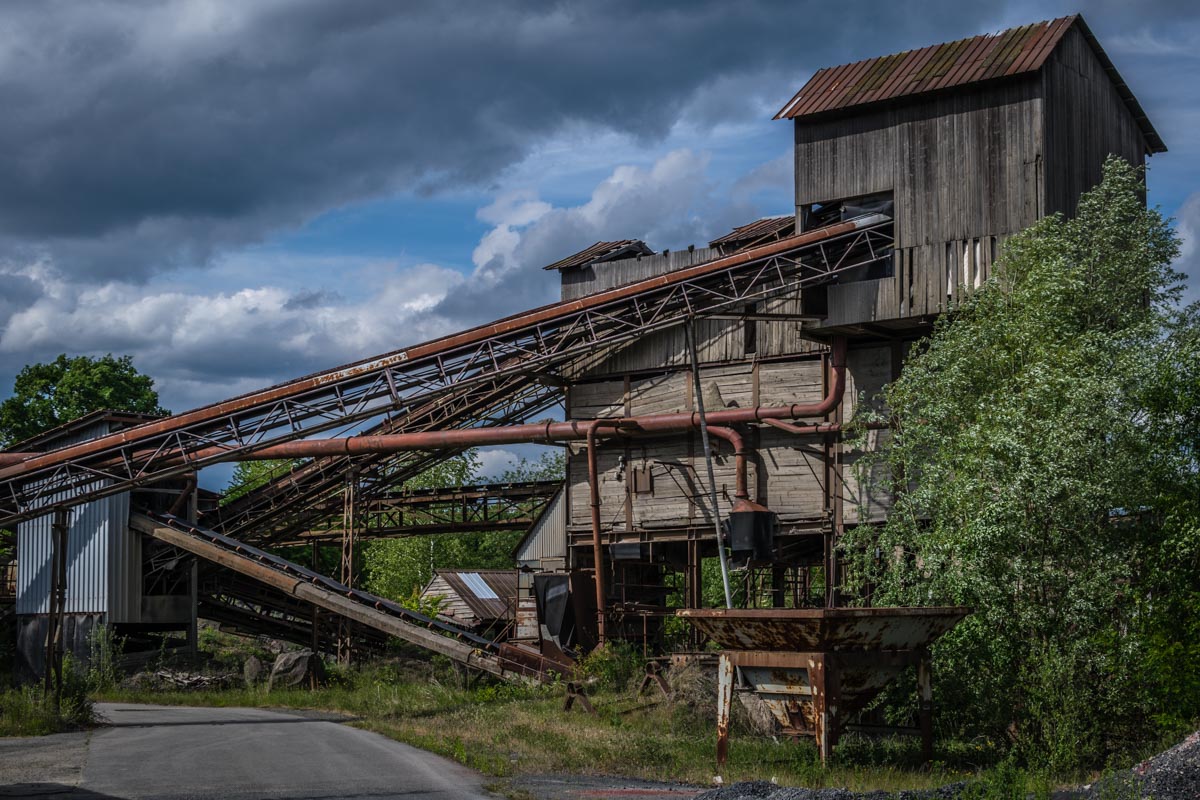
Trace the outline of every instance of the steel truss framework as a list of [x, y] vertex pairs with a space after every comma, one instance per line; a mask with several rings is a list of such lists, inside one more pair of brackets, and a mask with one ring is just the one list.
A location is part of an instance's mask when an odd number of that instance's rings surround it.
[[[298, 536], [320, 522], [329, 512], [322, 505], [331, 501], [344, 489], [345, 474], [352, 466], [358, 476], [359, 496], [369, 501], [455, 453], [443, 451], [431, 453], [411, 453], [313, 459], [280, 475], [269, 483], [202, 518], [205, 524], [223, 533], [257, 543], [274, 543]], [[463, 427], [470, 424], [501, 425], [514, 423], [561, 403], [561, 390], [520, 376], [496, 381], [493, 385], [471, 387], [434, 402], [420, 412], [388, 420], [372, 428], [368, 433], [394, 433]]]
[[843, 272], [890, 256], [893, 243], [890, 218], [874, 215], [812, 231], [738, 254], [576, 300], [552, 305], [430, 342], [55, 451], [0, 470], [0, 525], [8, 525], [89, 500], [149, 484], [276, 443], [305, 437], [391, 413], [408, 414], [459, 390], [503, 378], [555, 368], [576, 356], [684, 323], [690, 318], [721, 312], [738, 305], [830, 280]]
[[[562, 485], [561, 481], [531, 481], [527, 482], [419, 489], [390, 490], [369, 500], [360, 497], [357, 511], [362, 522], [354, 537], [359, 541], [447, 533], [525, 530], [536, 520], [537, 516]], [[276, 546], [292, 546], [310, 542], [335, 542], [342, 538], [344, 529], [335, 525], [340, 505], [335, 497], [318, 502], [311, 510], [324, 524], [310, 528], [295, 539], [275, 542]]]

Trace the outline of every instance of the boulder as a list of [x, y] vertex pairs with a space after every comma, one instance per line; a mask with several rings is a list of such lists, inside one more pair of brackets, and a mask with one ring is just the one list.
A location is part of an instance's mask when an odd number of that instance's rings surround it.
[[264, 670], [264, 666], [260, 659], [251, 654], [245, 661], [243, 667], [243, 676], [246, 686], [251, 688], [260, 683], [263, 677]]
[[282, 653], [277, 657], [272, 667], [268, 682], [268, 690], [305, 685], [313, 677], [319, 684], [325, 677], [323, 662], [310, 648], [297, 651]]

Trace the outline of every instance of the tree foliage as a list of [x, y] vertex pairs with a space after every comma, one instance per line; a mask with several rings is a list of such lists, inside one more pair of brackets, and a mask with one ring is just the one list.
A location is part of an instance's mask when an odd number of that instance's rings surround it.
[[[993, 278], [940, 322], [884, 396], [897, 428], [886, 450], [877, 455], [905, 485], [884, 528], [852, 530], [845, 540], [850, 571], [860, 590], [873, 587], [875, 605], [964, 604], [975, 613], [935, 647], [940, 718], [955, 732], [1007, 739], [1026, 760], [1059, 769], [1099, 765], [1114, 754], [1200, 716], [1200, 486], [1197, 476], [1200, 408], [1200, 327], [1196, 308], [1179, 309], [1180, 275], [1170, 269], [1179, 247], [1168, 222], [1145, 204], [1141, 174], [1114, 157], [1106, 164], [1103, 183], [1082, 197], [1075, 219], [1047, 218], [1007, 243]], [[877, 472], [868, 458], [859, 465], [863, 477]]]
[[89, 413], [105, 409], [156, 414], [170, 413], [160, 407], [153, 380], [137, 371], [130, 356], [113, 357], [112, 353], [96, 359], [85, 356], [69, 357], [61, 353], [53, 362], [27, 365], [17, 374], [12, 395], [0, 404], [0, 444], [5, 446], [28, 438]]
[[[367, 588], [371, 592], [401, 601], [409, 601], [433, 578], [433, 569], [506, 569], [514, 567], [512, 553], [523, 534], [519, 531], [507, 532], [484, 531], [393, 539], [380, 539], [367, 542], [363, 551], [363, 565]], [[464, 485], [478, 480], [479, 461], [473, 450], [437, 465], [406, 484], [410, 487]], [[495, 480], [501, 482], [562, 479], [565, 459], [556, 451], [534, 462], [522, 459]]]

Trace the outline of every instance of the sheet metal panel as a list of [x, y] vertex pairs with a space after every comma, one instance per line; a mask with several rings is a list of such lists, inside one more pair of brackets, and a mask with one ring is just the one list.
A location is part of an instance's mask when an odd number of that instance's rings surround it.
[[[85, 503], [72, 509], [67, 546], [67, 588], [65, 612], [69, 614], [106, 614], [109, 622], [138, 622], [140, 607], [140, 550], [134, 534], [128, 530], [129, 496], [123, 493]], [[16, 614], [48, 614], [50, 594], [53, 514], [19, 523], [17, 527], [18, 555]], [[109, 432], [109, 423], [102, 421], [54, 440], [54, 447], [65, 447], [102, 436]], [[43, 498], [44, 505], [57, 502], [69, 495], [61, 494]], [[82, 489], [88, 491], [103, 486], [105, 482], [97, 482]]]
[[516, 550], [515, 559], [519, 566], [537, 569], [548, 569], [544, 562], [554, 558], [564, 564], [567, 553], [567, 512], [564, 489], [560, 488], [555, 494]]

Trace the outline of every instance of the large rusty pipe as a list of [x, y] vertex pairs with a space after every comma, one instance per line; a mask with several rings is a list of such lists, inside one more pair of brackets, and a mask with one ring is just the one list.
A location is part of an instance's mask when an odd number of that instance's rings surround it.
[[[528, 443], [547, 443], [587, 439], [589, 420], [561, 421], [498, 427], [302, 440], [271, 445], [249, 452], [236, 452], [230, 460], [242, 461], [392, 453], [423, 450], [462, 449], [477, 446]], [[761, 422], [769, 424], [771, 420], [791, 420], [824, 415], [840, 404], [845, 387], [846, 340], [842, 338], [833, 339], [831, 356], [833, 377], [825, 397], [815, 403], [717, 410], [705, 413], [709, 427]], [[668, 433], [696, 429], [701, 424], [698, 412], [679, 413], [629, 417], [613, 420], [620, 428], [639, 433]], [[3, 453], [0, 465], [19, 463], [23, 459], [42, 456], [46, 453]], [[193, 454], [197, 459], [219, 456], [225, 448], [210, 447]]]
[[620, 427], [620, 419], [596, 419], [587, 424], [586, 431], [587, 456], [595, 584], [597, 611], [597, 622], [598, 644], [604, 644], [606, 637], [606, 595], [604, 581], [603, 549], [601, 535], [599, 476], [597, 450], [597, 433], [602, 426], [615, 429]]
[[[0, 481], [6, 481], [36, 470], [181, 430], [193, 425], [210, 424], [226, 416], [302, 395], [353, 378], [374, 375], [407, 362], [436, 357], [450, 351], [523, 329], [535, 324], [564, 319], [577, 312], [625, 299], [652, 289], [663, 288], [852, 232], [879, 222], [881, 218], [874, 217], [841, 222], [700, 264], [572, 300], [533, 309], [492, 323], [421, 344], [272, 387], [53, 451], [28, 454], [27, 458], [0, 465]], [[156, 451], [156, 445], [150, 443], [150, 451]]]
[[[847, 426], [840, 423], [823, 423], [799, 426], [775, 419], [767, 419], [765, 423], [780, 430], [796, 435], [803, 435], [841, 433]], [[867, 422], [853, 425], [857, 428], [864, 428], [868, 430], [886, 430], [892, 427], [890, 423], [884, 422]]]
[[710, 435], [728, 442], [734, 448], [736, 481], [735, 486], [735, 499], [742, 500], [749, 500], [747, 469], [747, 454], [743, 437], [738, 431], [730, 427], [709, 425], [708, 430]]
[[[587, 438], [589, 419], [561, 422], [548, 422], [489, 428], [477, 428], [330, 439], [302, 440], [275, 445], [238, 455], [237, 460], [257, 460], [399, 452], [419, 450], [460, 449], [477, 446], [581, 440]], [[846, 341], [838, 337], [832, 344], [833, 379], [825, 396], [816, 403], [753, 407], [745, 409], [724, 409], [705, 413], [709, 427], [823, 416], [840, 404], [845, 387]], [[698, 412], [679, 413], [628, 417], [610, 420], [619, 428], [634, 433], [670, 433], [696, 429], [701, 425]], [[214, 448], [203, 455], [215, 455], [219, 450]]]
[[179, 517], [185, 517], [191, 499], [198, 486], [198, 478], [197, 473], [193, 472], [187, 476], [187, 481], [184, 487], [168, 511], [168, 516]]

